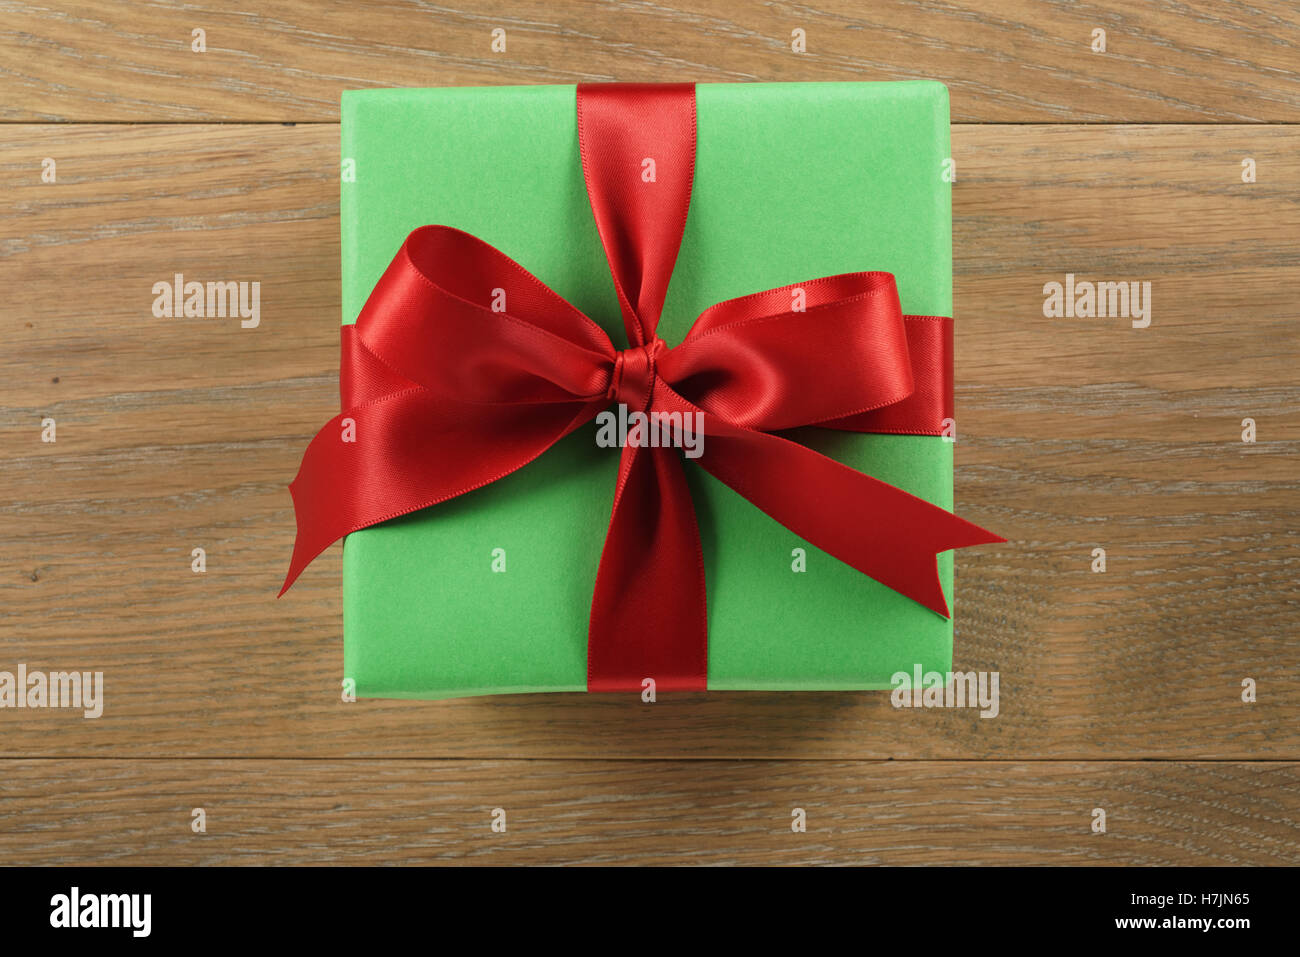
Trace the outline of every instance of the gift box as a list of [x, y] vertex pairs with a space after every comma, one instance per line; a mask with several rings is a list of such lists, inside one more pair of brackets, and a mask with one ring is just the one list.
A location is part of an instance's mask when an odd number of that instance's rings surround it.
[[[893, 273], [904, 313], [951, 316], [951, 233], [947, 88], [936, 82], [876, 83], [699, 84], [695, 89], [697, 140], [689, 211], [657, 333], [670, 347], [682, 341], [701, 312], [716, 302], [817, 277], [871, 270]], [[431, 699], [499, 693], [586, 690], [592, 596], [619, 472], [619, 450], [600, 447], [590, 421], [519, 470], [466, 494], [347, 535], [343, 556], [344, 673], [360, 696]], [[347, 91], [342, 96], [342, 323], [353, 323], [408, 234], [427, 223], [456, 227], [498, 248], [597, 323], [620, 348], [627, 344], [616, 291], [585, 187], [573, 86]], [[952, 621], [809, 544], [688, 459], [684, 470], [696, 512], [707, 593], [707, 687], [712, 690], [840, 690], [889, 688], [896, 672], [951, 670]], [[952, 506], [953, 445], [941, 434], [874, 434], [808, 426], [781, 434], [948, 511]], [[942, 591], [952, 607], [952, 552], [937, 556]]]

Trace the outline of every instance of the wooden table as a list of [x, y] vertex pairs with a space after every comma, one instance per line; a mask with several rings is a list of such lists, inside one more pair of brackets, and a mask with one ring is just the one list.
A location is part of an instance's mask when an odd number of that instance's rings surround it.
[[[107, 703], [99, 720], [61, 709], [0, 709], [0, 863], [560, 862], [1300, 864], [1300, 587], [1300, 77], [1300, 17], [1293, 2], [900, 2], [613, 4], [576, 2], [264, 2], [257, 14], [122, 0], [53, 0], [6, 8], [0, 44], [0, 313], [0, 670], [102, 669]], [[330, 550], [283, 600], [274, 600], [294, 531], [287, 483], [311, 434], [336, 410], [340, 90], [359, 87], [634, 80], [887, 80], [940, 78], [952, 91], [958, 380], [957, 498], [962, 515], [1008, 535], [1008, 544], [958, 553], [958, 667], [1001, 672], [1001, 715], [982, 721], [973, 710], [893, 710], [886, 693], [665, 695], [651, 707], [634, 697], [524, 696], [423, 703], [341, 701], [340, 549]], [[261, 324], [154, 318], [152, 284], [177, 274], [262, 281]], [[1152, 320], [1044, 317], [1043, 285], [1065, 278], [1151, 282]], [[793, 808], [806, 809], [807, 833], [791, 830]], [[206, 573], [191, 571], [193, 548], [206, 549]], [[492, 831], [492, 809], [506, 809], [507, 831]]]

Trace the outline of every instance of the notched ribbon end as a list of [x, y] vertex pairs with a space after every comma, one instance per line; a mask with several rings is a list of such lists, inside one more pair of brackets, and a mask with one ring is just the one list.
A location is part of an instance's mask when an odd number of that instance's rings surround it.
[[952, 617], [940, 582], [937, 561], [939, 555], [947, 551], [987, 544], [1005, 543], [1007, 539], [948, 512], [951, 521], [949, 532], [942, 544], [933, 548], [930, 566], [933, 576], [924, 589], [923, 594], [908, 594], [926, 608], [947, 619]]

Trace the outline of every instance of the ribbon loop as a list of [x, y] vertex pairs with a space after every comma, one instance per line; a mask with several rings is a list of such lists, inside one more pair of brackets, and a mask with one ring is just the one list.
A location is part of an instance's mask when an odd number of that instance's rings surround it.
[[518, 264], [478, 238], [448, 227], [428, 226], [413, 231], [379, 281], [358, 317], [356, 328], [367, 348], [405, 378], [439, 394], [473, 402], [514, 404], [570, 401], [603, 393], [603, 364], [614, 357], [614, 348], [602, 329]]
[[912, 393], [914, 382], [904, 318], [893, 277], [884, 273], [858, 273], [834, 276], [722, 302], [705, 310], [682, 344], [670, 352], [661, 363], [661, 374], [679, 393], [712, 414], [744, 426], [767, 431], [785, 429], [853, 415], [898, 402]]

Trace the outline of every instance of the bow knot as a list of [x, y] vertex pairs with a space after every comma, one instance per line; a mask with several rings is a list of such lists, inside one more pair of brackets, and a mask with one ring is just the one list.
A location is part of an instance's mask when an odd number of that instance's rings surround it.
[[650, 343], [617, 352], [606, 397], [627, 406], [630, 410], [645, 411], [649, 408], [653, 395], [656, 373], [656, 361], [667, 348], [665, 341], [657, 337]]

